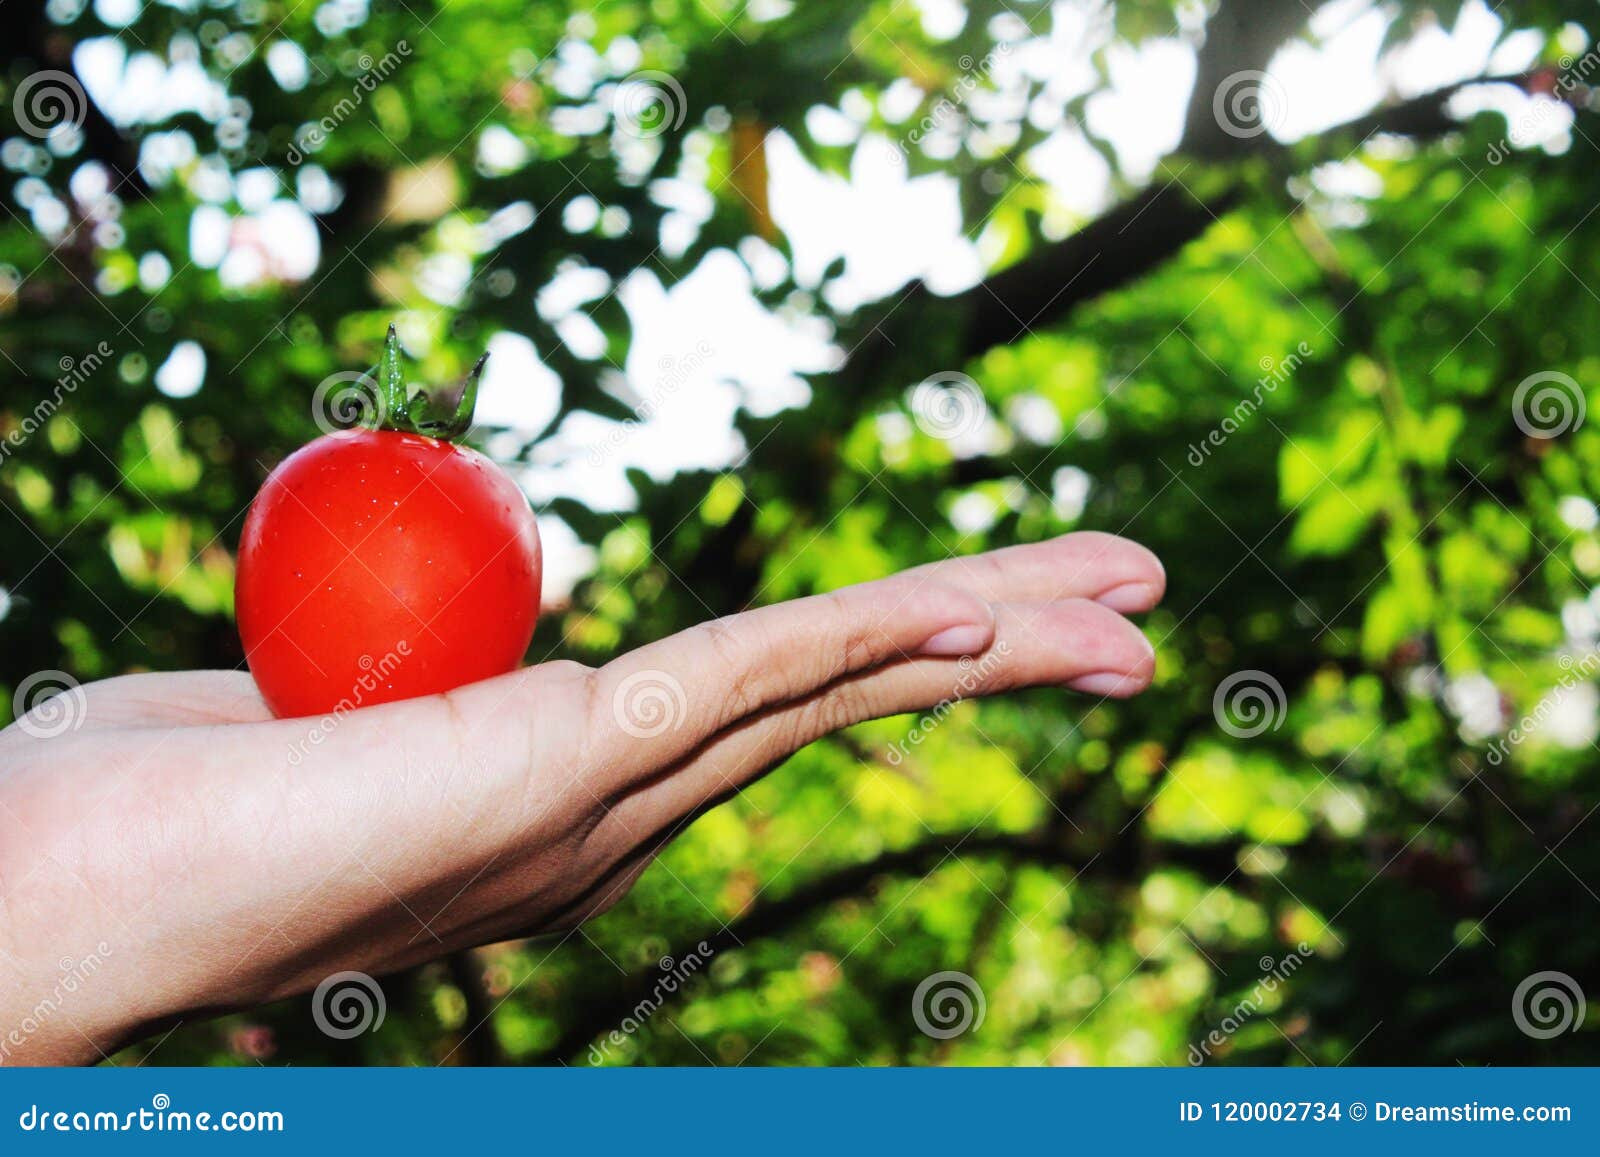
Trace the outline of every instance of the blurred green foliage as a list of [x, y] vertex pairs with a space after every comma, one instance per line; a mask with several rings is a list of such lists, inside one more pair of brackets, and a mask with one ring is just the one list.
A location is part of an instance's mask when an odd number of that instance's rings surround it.
[[[1075, 122], [1109, 81], [1110, 51], [1048, 46], [1093, 83], [1064, 98], [1037, 69], [1019, 106], [960, 112], [948, 154], [908, 149], [912, 170], [955, 177], [967, 226], [995, 266], [989, 283], [944, 299], [915, 287], [849, 313], [789, 275], [759, 293], [769, 307], [826, 319], [850, 359], [797, 411], [737, 419], [751, 455], [731, 471], [633, 477], [638, 508], [618, 516], [563, 499], [548, 507], [598, 549], [596, 570], [542, 624], [531, 655], [597, 661], [711, 615], [874, 577], [916, 563], [1085, 528], [1127, 533], [1163, 556], [1171, 593], [1146, 625], [1161, 662], [1154, 690], [1124, 705], [1038, 692], [960, 706], [909, 748], [907, 719], [879, 720], [819, 744], [689, 829], [619, 908], [565, 941], [497, 945], [385, 981], [390, 1013], [380, 1032], [342, 1043], [318, 1034], [303, 1001], [191, 1025], [125, 1055], [155, 1063], [580, 1063], [654, 991], [662, 959], [712, 944], [711, 962], [604, 1056], [607, 1064], [1180, 1064], [1291, 953], [1304, 963], [1210, 1053], [1217, 1064], [1600, 1062], [1594, 1022], [1546, 1041], [1518, 1031], [1511, 994], [1531, 972], [1600, 976], [1593, 676], [1600, 430], [1592, 421], [1533, 438], [1518, 423], [1517, 387], [1534, 374], [1565, 374], [1582, 404], [1600, 380], [1600, 237], [1588, 88], [1555, 84], [1589, 60], [1594, 5], [1548, 1], [1501, 9], [1550, 70], [1515, 83], [1551, 91], [1578, 117], [1567, 150], [1512, 149], [1504, 116], [1443, 121], [1436, 102], [1391, 100], [1392, 123], [1351, 125], [1288, 146], [1194, 130], [1146, 183], [1097, 138], [1119, 197], [1169, 190], [1119, 230], [1072, 214], [1027, 162], [1058, 117], [1018, 112], [1042, 101]], [[911, 2], [570, 1], [84, 4], [53, 1], [18, 21], [3, 77], [8, 176], [0, 251], [0, 482], [0, 684], [56, 667], [85, 680], [136, 670], [240, 665], [231, 612], [232, 551], [246, 504], [273, 463], [316, 434], [309, 398], [320, 379], [370, 363], [392, 318], [435, 379], [459, 373], [493, 333], [525, 334], [562, 381], [561, 412], [634, 416], [612, 379], [629, 346], [629, 317], [610, 291], [582, 307], [605, 336], [600, 356], [576, 354], [533, 302], [563, 267], [599, 270], [609, 288], [641, 266], [672, 285], [713, 252], [761, 235], [788, 252], [766, 209], [761, 134], [784, 130], [819, 168], [846, 174], [854, 147], [815, 140], [807, 112], [848, 104], [872, 130], [898, 140], [1004, 38], [1046, 33], [1061, 14], [1042, 4], [970, 0], [960, 31], [933, 36]], [[12, 99], [39, 69], [73, 70], [73, 49], [98, 38], [205, 70], [230, 103], [114, 126], [92, 106], [79, 135], [30, 134]], [[229, 287], [190, 258], [190, 219], [203, 202], [237, 213], [240, 178], [263, 169], [315, 210], [322, 252], [314, 273]], [[957, 369], [981, 384], [998, 433], [983, 452], [961, 456], [909, 420], [908, 386]], [[1280, 39], [1308, 36], [1297, 4], [1285, 30], [1226, 2], [1201, 53], [1201, 77], [1264, 68]], [[983, 1025], [946, 1041], [919, 1031], [911, 1007], [919, 981], [944, 968], [970, 974], [987, 998]], [[675, 79], [687, 123], [641, 142], [619, 131], [607, 102], [627, 75], [647, 70]], [[1204, 6], [1144, 0], [1109, 7], [1119, 45], [1200, 31]], [[706, 189], [709, 213], [688, 244], [664, 251], [658, 178], [674, 174]], [[1215, 691], [1238, 672], [1262, 672], [1284, 692], [1260, 728], [1213, 706]], [[1387, 5], [1391, 44], [1456, 22], [1462, 3]], [[172, 398], [152, 378], [181, 341], [204, 349], [204, 387]], [[1579, 721], [1498, 750], [1492, 744], [1555, 691]], [[1108, 256], [1082, 283], [1049, 277], [1076, 241]], [[267, 61], [285, 43], [304, 51], [307, 79], [286, 88]], [[427, 282], [440, 259], [470, 270], [464, 292], [442, 301]], [[478, 150], [490, 130], [521, 143], [520, 161], [491, 166]], [[908, 78], [922, 95], [917, 112], [890, 120], [884, 94]], [[527, 229], [502, 238], [493, 215], [524, 202], [536, 211]], [[85, 166], [107, 175], [114, 198], [74, 196]], [[399, 64], [352, 104], [363, 77], [391, 53]], [[35, 430], [23, 422], [92, 359]]]

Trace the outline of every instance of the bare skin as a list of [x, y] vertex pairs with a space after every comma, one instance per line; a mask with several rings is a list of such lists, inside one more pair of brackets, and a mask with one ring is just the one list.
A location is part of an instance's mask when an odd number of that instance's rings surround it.
[[[867, 719], [925, 709], [955, 695], [988, 695], [1028, 686], [1061, 685], [1098, 697], [1126, 697], [1147, 687], [1155, 665], [1150, 644], [1124, 616], [1152, 608], [1165, 590], [1161, 564], [1143, 547], [1107, 535], [1083, 534], [927, 566], [872, 583], [730, 616], [652, 643], [599, 668], [548, 662], [443, 695], [352, 711], [333, 721], [272, 719], [245, 672], [194, 672], [120, 677], [84, 686], [80, 726], [43, 738], [23, 720], [0, 733], [0, 1064], [91, 1063], [173, 1019], [246, 1007], [310, 990], [334, 971], [390, 972], [469, 946], [568, 929], [612, 906], [685, 823], [825, 734]], [[65, 968], [93, 954], [95, 969], [60, 993]]]

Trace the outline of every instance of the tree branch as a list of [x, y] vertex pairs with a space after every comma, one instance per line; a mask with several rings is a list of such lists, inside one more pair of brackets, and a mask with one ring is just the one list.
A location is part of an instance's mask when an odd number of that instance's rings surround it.
[[[1221, 0], [1206, 24], [1204, 43], [1196, 55], [1196, 80], [1192, 90], [1180, 152], [1199, 159], [1220, 160], [1247, 154], [1265, 129], [1264, 118], [1271, 115], [1273, 94], [1260, 80], [1276, 52], [1305, 25], [1311, 9], [1281, 0]], [[1219, 101], [1226, 106], [1228, 125], [1218, 114]]]
[[[958, 355], [970, 359], [1058, 320], [1080, 305], [1130, 283], [1168, 261], [1244, 199], [1244, 180], [1236, 178], [1223, 192], [1202, 201], [1180, 179], [1154, 185], [1117, 206], [1062, 242], [1041, 250], [941, 304], [967, 319]], [[1506, 83], [1527, 89], [1539, 74], [1471, 78], [1376, 110], [1309, 139], [1284, 146], [1264, 134], [1244, 141], [1249, 154], [1276, 163], [1292, 162], [1297, 170], [1345, 154], [1352, 145], [1380, 132], [1429, 140], [1462, 125], [1447, 113], [1448, 102], [1463, 89], [1483, 84]], [[851, 367], [858, 380], [869, 380], [894, 347], [886, 338], [861, 344]], [[917, 305], [936, 301], [928, 291], [916, 286], [896, 312], [917, 317]]]
[[[1154, 185], [1115, 207], [1072, 236], [997, 273], [953, 300], [966, 322], [960, 355], [970, 359], [1064, 316], [1077, 305], [1135, 281], [1181, 251], [1238, 203], [1244, 192], [1237, 182], [1209, 201], [1199, 199], [1177, 178]], [[1230, 159], [1276, 147], [1262, 132], [1227, 133], [1215, 114], [1213, 94], [1235, 74], [1263, 71], [1278, 48], [1305, 23], [1306, 9], [1269, 0], [1222, 0], [1207, 23], [1205, 42], [1197, 54], [1197, 74], [1180, 151], [1201, 160]], [[887, 354], [886, 339], [869, 342], [856, 355], [869, 377]], [[1245, 115], [1261, 116], [1259, 102]], [[919, 286], [912, 293], [926, 295]]]
[[1238, 203], [1242, 193], [1237, 187], [1208, 202], [1196, 199], [1180, 181], [1169, 181], [1154, 186], [1114, 208], [1075, 235], [1001, 271], [960, 296], [970, 320], [965, 333], [965, 352], [970, 357], [1018, 339], [1039, 325], [1063, 316], [1073, 307], [1138, 279], [1181, 251]]
[[1493, 84], [1508, 84], [1528, 93], [1544, 74], [1541, 69], [1517, 74], [1499, 75], [1482, 75], [1453, 83], [1409, 99], [1382, 106], [1363, 116], [1319, 134], [1319, 140], [1330, 141], [1353, 138], [1361, 140], [1376, 134], [1404, 136], [1417, 140], [1431, 140], [1461, 127], [1465, 122], [1449, 115], [1447, 105], [1459, 93], [1470, 88]]
[[[878, 881], [890, 877], [921, 878], [954, 857], [995, 857], [1015, 863], [1068, 868], [1078, 873], [1094, 863], [1125, 859], [1121, 852], [1084, 854], [1062, 842], [1048, 839], [1043, 830], [1021, 834], [969, 832], [935, 835], [916, 844], [829, 873], [777, 899], [757, 905], [727, 925], [685, 939], [702, 957], [741, 947], [748, 941], [778, 933], [839, 901], [866, 892]], [[651, 969], [629, 977], [615, 990], [583, 1011], [542, 1058], [542, 1063], [569, 1062], [578, 1057], [596, 1037], [616, 1027], [642, 1003], [660, 1001], [658, 971]], [[1190, 867], [1219, 880], [1235, 869], [1241, 844], [1179, 845], [1166, 849], [1165, 863]], [[687, 949], [673, 958], [684, 959]], [[703, 942], [710, 952], [697, 948]]]

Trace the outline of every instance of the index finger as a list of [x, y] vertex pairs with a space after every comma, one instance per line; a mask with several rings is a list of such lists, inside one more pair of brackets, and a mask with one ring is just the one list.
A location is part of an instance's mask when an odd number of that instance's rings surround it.
[[952, 657], [982, 652], [994, 638], [994, 610], [984, 598], [938, 578], [908, 573], [823, 594], [768, 606], [704, 623], [621, 657], [595, 673], [594, 723], [606, 730], [601, 739], [601, 765], [617, 769], [624, 782], [683, 757], [721, 729], [751, 713], [807, 695], [841, 676], [911, 655]]

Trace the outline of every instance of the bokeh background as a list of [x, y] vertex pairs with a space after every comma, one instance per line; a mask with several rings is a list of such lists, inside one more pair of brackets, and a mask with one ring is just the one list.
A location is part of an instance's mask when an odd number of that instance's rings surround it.
[[268, 470], [327, 423], [344, 376], [372, 364], [390, 321], [435, 381], [493, 353], [474, 441], [514, 473], [536, 504], [550, 560], [545, 614], [529, 657], [597, 661], [705, 618], [959, 554], [1089, 528], [1132, 535], [1165, 559], [1171, 593], [1145, 624], [1160, 656], [1155, 688], [1128, 704], [1042, 691], [861, 726], [808, 748], [761, 784], [695, 823], [616, 910], [566, 939], [494, 945], [384, 980], [383, 1024], [346, 1040], [321, 1032], [304, 999], [179, 1028], [118, 1063], [1095, 1064], [1600, 1063], [1593, 996], [1600, 957], [1597, 732], [1600, 422], [1584, 421], [1600, 372], [1600, 221], [1595, 148], [1600, 16], [1595, 2], [1164, 0], [547, 0], [7, 0], [0, 85], [0, 714], [41, 670], [84, 681], [125, 672], [242, 665], [231, 613], [233, 553], [245, 507]]

